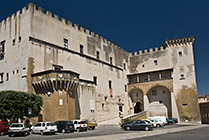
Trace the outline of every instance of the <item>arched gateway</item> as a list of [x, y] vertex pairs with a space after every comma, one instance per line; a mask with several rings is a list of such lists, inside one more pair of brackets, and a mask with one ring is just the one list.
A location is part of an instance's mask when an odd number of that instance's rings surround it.
[[143, 98], [143, 92], [139, 89], [134, 89], [129, 92], [129, 96], [131, 99], [134, 113], [139, 113], [143, 111], [144, 109], [143, 103], [144, 105]]
[[147, 93], [148, 101], [149, 101], [149, 105], [148, 110], [150, 114], [150, 116], [165, 116], [169, 118], [172, 118], [171, 101], [171, 93], [169, 89], [163, 86], [155, 86], [151, 88]]

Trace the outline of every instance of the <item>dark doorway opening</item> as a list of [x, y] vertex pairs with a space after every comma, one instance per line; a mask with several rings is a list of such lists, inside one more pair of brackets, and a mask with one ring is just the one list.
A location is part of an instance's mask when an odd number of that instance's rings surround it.
[[43, 121], [43, 117], [41, 113], [38, 117], [38, 122], [42, 122]]
[[140, 101], [139, 103], [138, 101], [134, 107], [134, 113], [138, 113], [142, 112], [141, 105]]

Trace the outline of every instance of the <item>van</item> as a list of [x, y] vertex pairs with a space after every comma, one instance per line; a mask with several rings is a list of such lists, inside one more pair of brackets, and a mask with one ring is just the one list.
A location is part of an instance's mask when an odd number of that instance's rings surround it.
[[164, 116], [156, 116], [152, 117], [148, 117], [148, 119], [158, 121], [156, 122], [160, 122], [164, 124], [162, 125], [166, 125], [167, 123], [166, 117]]

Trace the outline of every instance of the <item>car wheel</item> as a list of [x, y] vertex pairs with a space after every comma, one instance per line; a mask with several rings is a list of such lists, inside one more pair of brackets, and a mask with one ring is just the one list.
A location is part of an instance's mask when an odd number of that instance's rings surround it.
[[27, 134], [27, 132], [24, 132], [23, 135], [26, 136]]
[[2, 137], [4, 134], [3, 130], [0, 134]]
[[95, 126], [93, 126], [92, 129], [93, 131], [95, 128]]
[[160, 127], [160, 124], [157, 124], [157, 127]]
[[41, 133], [41, 135], [45, 134], [42, 132], [44, 131], [39, 132]]
[[11, 137], [11, 134], [8, 134], [9, 137]]
[[63, 129], [60, 131], [64, 134], [65, 133], [65, 129]]
[[130, 127], [126, 127], [126, 130], [130, 130]]
[[149, 127], [145, 127], [145, 131], [148, 131], [149, 129]]

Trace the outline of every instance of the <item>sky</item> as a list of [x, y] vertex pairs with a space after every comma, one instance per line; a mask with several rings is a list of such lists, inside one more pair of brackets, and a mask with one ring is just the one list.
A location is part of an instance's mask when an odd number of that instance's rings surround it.
[[30, 2], [34, 3], [37, 7], [41, 7], [51, 12], [58, 15], [79, 25], [94, 32], [112, 42], [127, 51], [132, 52], [161, 46], [165, 39], [177, 38], [195, 36], [194, 47], [195, 67], [198, 92], [198, 95], [209, 94], [209, 0], [3, 0], [0, 5], [0, 21], [10, 16], [18, 10], [20, 10]]

